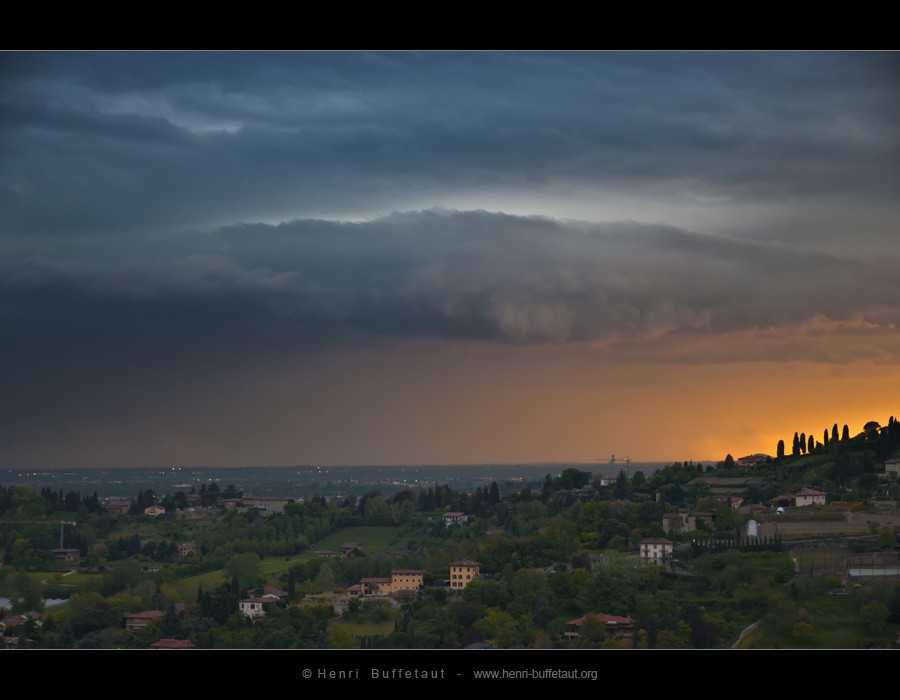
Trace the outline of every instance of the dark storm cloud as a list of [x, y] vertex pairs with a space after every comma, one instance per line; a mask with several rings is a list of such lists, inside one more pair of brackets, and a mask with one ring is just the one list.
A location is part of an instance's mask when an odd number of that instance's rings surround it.
[[[0, 351], [12, 372], [34, 361], [124, 367], [139, 357], [177, 363], [226, 352], [234, 356], [339, 346], [377, 338], [464, 338], [519, 342], [610, 341], [682, 332], [709, 333], [784, 327], [814, 319], [889, 324], [898, 307], [897, 283], [889, 268], [895, 248], [898, 180], [898, 58], [894, 53], [347, 53], [0, 53], [0, 323], [8, 342]], [[660, 202], [673, 201], [702, 210], [710, 201], [739, 206], [726, 225], [702, 231], [739, 229], [747, 235], [700, 235], [693, 226], [575, 223], [559, 219], [573, 202], [589, 208], [612, 194], [631, 198], [635, 220], [651, 218]], [[769, 206], [786, 205], [797, 226], [765, 236]], [[490, 201], [511, 195], [535, 217], [485, 213]]]
[[[688, 365], [753, 361], [895, 366], [900, 356], [900, 54], [886, 52], [0, 52], [0, 463], [292, 462], [308, 444], [318, 460], [348, 454], [337, 443], [368, 441], [354, 457], [370, 460], [380, 441], [402, 442], [413, 425], [445, 423], [440, 409], [444, 360], [467, 366], [457, 382], [481, 390], [480, 379], [510, 361], [509, 378], [492, 378], [497, 410], [522, 406], [521, 381], [552, 385], [560, 378], [582, 396], [581, 374], [568, 380], [568, 356], [586, 358], [584, 366], [635, 378], [650, 370], [673, 380], [660, 402], [693, 390], [681, 371]], [[383, 459], [396, 459], [396, 447], [381, 445]], [[737, 365], [711, 369], [728, 375]]]
[[151, 354], [159, 347], [198, 353], [270, 345], [296, 350], [382, 338], [459, 338], [511, 342], [607, 341], [689, 331], [715, 334], [746, 330], [787, 329], [814, 319], [885, 324], [900, 322], [900, 283], [896, 275], [897, 257], [853, 258], [639, 223], [589, 224], [481, 212], [431, 211], [399, 213], [365, 223], [298, 221], [276, 226], [258, 224], [228, 227], [214, 233], [181, 236], [164, 246], [149, 242], [66, 249], [58, 258], [42, 250], [7, 256], [0, 263], [0, 296], [5, 337], [45, 342], [58, 349], [63, 340], [96, 349], [129, 346]]
[[536, 202], [562, 195], [591, 197], [603, 192], [656, 197], [714, 197], [746, 203], [801, 200], [853, 193], [860, 205], [897, 193], [898, 117], [897, 57], [893, 54], [721, 53], [188, 53], [6, 54], [0, 60], [0, 225], [6, 236], [115, 235], [216, 227], [232, 221], [273, 221], [312, 217], [361, 218], [399, 209], [430, 207], [475, 192], [488, 201], [493, 192], [519, 191]]

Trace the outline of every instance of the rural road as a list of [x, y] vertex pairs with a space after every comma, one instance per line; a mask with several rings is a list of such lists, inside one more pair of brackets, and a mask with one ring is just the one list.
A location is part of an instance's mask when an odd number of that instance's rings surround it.
[[731, 648], [734, 649], [738, 648], [743, 638], [754, 631], [757, 628], [761, 621], [757, 621], [752, 624], [743, 630], [740, 635], [737, 641], [733, 644]]

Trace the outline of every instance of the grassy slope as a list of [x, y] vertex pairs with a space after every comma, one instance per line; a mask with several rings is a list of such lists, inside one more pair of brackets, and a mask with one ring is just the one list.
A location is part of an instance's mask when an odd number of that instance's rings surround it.
[[374, 527], [370, 526], [362, 526], [343, 529], [324, 538], [314, 545], [319, 549], [326, 549], [339, 550], [342, 544], [349, 542], [360, 542], [366, 551], [370, 552], [378, 550], [402, 546], [398, 539], [403, 528], [395, 526]]

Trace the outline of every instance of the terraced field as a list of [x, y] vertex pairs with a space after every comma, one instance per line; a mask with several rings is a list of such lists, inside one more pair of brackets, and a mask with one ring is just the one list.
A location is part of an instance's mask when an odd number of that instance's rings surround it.
[[785, 539], [794, 539], [806, 536], [817, 537], [832, 535], [845, 536], [859, 536], [872, 534], [872, 523], [878, 528], [885, 524], [900, 528], [900, 515], [894, 514], [879, 514], [845, 511], [843, 520], [809, 520], [801, 521], [779, 520], [777, 516], [760, 524], [759, 533], [761, 537], [768, 537], [778, 535]]

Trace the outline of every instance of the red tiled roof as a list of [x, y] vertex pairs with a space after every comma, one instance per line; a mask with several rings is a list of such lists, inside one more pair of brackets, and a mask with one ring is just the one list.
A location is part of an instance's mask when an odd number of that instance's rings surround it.
[[165, 612], [158, 610], [151, 610], [147, 611], [125, 615], [127, 619], [159, 619], [165, 617]]
[[[607, 625], [613, 624], [618, 625], [630, 625], [634, 623], [631, 618], [600, 613], [594, 616], [600, 621]], [[567, 622], [566, 625], [580, 626], [585, 622], [587, 615]]]

